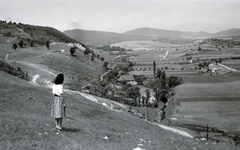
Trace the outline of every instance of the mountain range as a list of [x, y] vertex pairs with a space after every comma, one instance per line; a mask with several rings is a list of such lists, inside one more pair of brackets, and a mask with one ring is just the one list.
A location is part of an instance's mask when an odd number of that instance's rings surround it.
[[80, 42], [93, 42], [114, 41], [135, 40], [142, 40], [161, 39], [165, 39], [163, 38], [172, 39], [205, 39], [209, 38], [226, 37], [240, 36], [240, 29], [231, 29], [215, 33], [210, 33], [202, 31], [198, 32], [178, 31], [149, 28], [140, 28], [128, 31], [127, 31], [123, 33], [107, 32], [102, 31], [84, 30], [79, 29], [69, 30], [64, 31], [63, 33], [72, 38]]

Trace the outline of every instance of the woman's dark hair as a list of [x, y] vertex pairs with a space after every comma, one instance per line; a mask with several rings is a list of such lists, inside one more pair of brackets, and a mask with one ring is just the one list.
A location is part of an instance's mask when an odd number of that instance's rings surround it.
[[64, 80], [64, 75], [62, 74], [58, 74], [54, 81], [54, 84], [62, 84]]

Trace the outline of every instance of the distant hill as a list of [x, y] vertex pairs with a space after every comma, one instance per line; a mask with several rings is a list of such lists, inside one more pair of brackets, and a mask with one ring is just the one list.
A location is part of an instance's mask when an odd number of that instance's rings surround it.
[[140, 28], [132, 30], [122, 33], [107, 32], [99, 31], [92, 31], [76, 29], [74, 30], [69, 30], [62, 32], [64, 33], [68, 36], [80, 42], [114, 42], [130, 40], [147, 40], [156, 39], [167, 38], [188, 39], [202, 39], [218, 37], [223, 37], [240, 36], [240, 29], [232, 29], [215, 33], [210, 33], [202, 31], [198, 32], [178, 31], [166, 30], [150, 28]]
[[101, 42], [113, 42], [127, 40], [133, 40], [144, 39], [144, 37], [142, 36], [134, 35], [130, 35], [130, 36], [126, 34], [117, 33], [111, 32], [100, 31], [84, 30], [79, 29], [75, 29], [73, 30], [68, 30], [63, 32], [63, 33], [72, 38], [80, 42], [86, 43]]
[[0, 35], [14, 37], [16, 37], [16, 42], [20, 40], [24, 40], [24, 42], [28, 44], [28, 43], [33, 42], [34, 44], [43, 45], [47, 42], [46, 41], [54, 42], [73, 43], [77, 43], [77, 41], [67, 36], [60, 31], [57, 30], [51, 27], [47, 27], [37, 26], [19, 23], [19, 24], [14, 23], [10, 22], [8, 23], [4, 21], [0, 21]]
[[180, 31], [164, 30], [160, 29], [148, 28], [140, 28], [132, 30], [131, 30], [124, 33], [124, 34], [131, 35], [142, 35], [151, 37], [162, 38], [166, 37], [167, 38], [191, 38], [202, 39], [206, 38], [223, 37], [240, 36], [240, 29], [232, 29], [215, 33], [210, 33], [202, 31], [198, 32], [193, 32], [183, 31], [185, 32]]
[[154, 38], [154, 37], [157, 38], [202, 38], [207, 37], [211, 34], [203, 31], [199, 32], [192, 32], [184, 31], [186, 32], [178, 31], [166, 30], [150, 28], [139, 28], [137, 29], [131, 30], [124, 33], [124, 34], [131, 35], [139, 35], [148, 36]]
[[236, 36], [240, 36], [240, 29], [231, 29], [227, 30], [215, 33], [214, 35], [213, 33], [213, 37], [227, 37]]

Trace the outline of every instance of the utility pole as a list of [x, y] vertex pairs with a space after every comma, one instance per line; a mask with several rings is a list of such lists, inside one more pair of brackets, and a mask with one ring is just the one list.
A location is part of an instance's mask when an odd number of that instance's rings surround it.
[[148, 104], [146, 105], [147, 109], [147, 122], [148, 120]]
[[208, 123], [207, 125], [207, 142], [208, 140]]

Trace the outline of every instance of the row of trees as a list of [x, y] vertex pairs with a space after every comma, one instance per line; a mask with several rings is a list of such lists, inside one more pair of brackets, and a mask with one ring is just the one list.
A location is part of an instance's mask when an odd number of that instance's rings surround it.
[[[13, 43], [12, 48], [15, 49], [15, 52], [18, 46], [21, 48], [23, 48], [27, 46], [27, 43], [23, 41], [25, 40], [21, 39], [18, 43], [19, 44]], [[50, 47], [50, 42], [48, 41], [46, 41], [46, 46], [48, 50]], [[32, 47], [34, 46], [34, 43], [32, 42], [31, 41], [29, 45]]]

